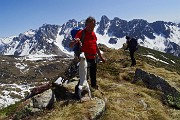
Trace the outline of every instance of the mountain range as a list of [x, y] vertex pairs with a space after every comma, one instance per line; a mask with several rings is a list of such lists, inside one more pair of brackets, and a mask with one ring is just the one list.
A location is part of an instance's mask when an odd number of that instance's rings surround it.
[[[157, 21], [150, 23], [145, 20], [141, 19], [134, 19], [130, 21], [123, 20], [115, 16], [111, 21], [107, 16], [103, 15], [100, 20], [96, 22], [95, 32], [98, 39], [98, 43], [104, 44], [108, 47], [118, 49], [122, 47], [123, 43], [125, 43], [125, 37], [126, 35], [137, 38], [140, 45], [146, 47], [163, 52], [172, 54], [176, 56], [180, 56], [180, 23], [167, 22], [163, 21]], [[76, 21], [75, 19], [71, 19], [62, 25], [58, 25], [44, 24], [36, 30], [31, 29], [23, 33], [20, 33], [19, 36], [16, 36], [4, 38], [0, 38], [0, 54], [3, 55], [25, 56], [29, 55], [40, 54], [51, 55], [49, 54], [64, 55], [71, 54], [72, 49], [68, 47], [71, 37], [70, 32], [72, 28], [78, 26], [84, 29], [84, 20], [80, 21]]]

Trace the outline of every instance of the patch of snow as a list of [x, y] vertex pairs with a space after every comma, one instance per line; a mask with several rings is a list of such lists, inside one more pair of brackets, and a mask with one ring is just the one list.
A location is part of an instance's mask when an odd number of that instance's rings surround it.
[[175, 64], [175, 63], [172, 59], [171, 62]]
[[[13, 98], [9, 95], [12, 93], [16, 94], [22, 97], [23, 99], [25, 96], [25, 92], [30, 92], [30, 89], [34, 88], [29, 86], [32, 86], [29, 84], [25, 85], [21, 85], [20, 83], [20, 85], [13, 83], [15, 84], [1, 84], [0, 82], [0, 86], [4, 87], [6, 89], [12, 89], [11, 91], [3, 90], [2, 91], [0, 95], [0, 109], [1, 109], [15, 103], [16, 102], [21, 100], [18, 98]], [[15, 89], [21, 89], [17, 91], [19, 92], [16, 91], [13, 91], [13, 89], [17, 90]]]
[[53, 83], [59, 84], [57, 85], [62, 85], [63, 83], [63, 81], [62, 77], [60, 77]]
[[162, 60], [158, 59], [151, 55], [142, 55], [153, 59], [154, 59], [154, 60], [162, 62], [166, 64], [170, 64]]
[[21, 63], [15, 63], [15, 66], [20, 69], [21, 69], [21, 70], [26, 68], [27, 66], [27, 64]]

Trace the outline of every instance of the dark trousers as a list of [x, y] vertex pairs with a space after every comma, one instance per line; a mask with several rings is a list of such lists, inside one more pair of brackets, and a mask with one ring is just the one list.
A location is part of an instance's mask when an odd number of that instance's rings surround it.
[[[88, 68], [87, 67], [88, 71], [87, 69], [88, 73], [88, 76], [90, 75], [91, 85], [91, 87], [95, 87], [96, 85], [96, 74], [97, 68], [97, 64], [95, 59], [85, 59], [87, 60]], [[86, 77], [88, 78], [90, 77], [88, 77]]]
[[132, 62], [131, 65], [132, 66], [136, 65], [136, 61], [134, 56], [134, 52], [136, 51], [132, 50], [134, 51], [130, 51], [130, 55], [131, 61]]

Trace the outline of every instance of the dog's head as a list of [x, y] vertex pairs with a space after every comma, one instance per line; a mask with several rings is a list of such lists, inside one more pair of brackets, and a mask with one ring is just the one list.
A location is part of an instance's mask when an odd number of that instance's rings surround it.
[[84, 53], [83, 51], [80, 55], [79, 59], [82, 60], [86, 60], [86, 58]]

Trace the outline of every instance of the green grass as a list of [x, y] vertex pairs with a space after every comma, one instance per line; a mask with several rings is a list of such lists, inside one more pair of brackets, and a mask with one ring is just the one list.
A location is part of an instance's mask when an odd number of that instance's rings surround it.
[[9, 118], [10, 117], [14, 114], [18, 107], [21, 103], [22, 102], [16, 102], [16, 103], [7, 107], [0, 110], [0, 120], [3, 119], [1, 120], [6, 120], [7, 119], [8, 120]]

